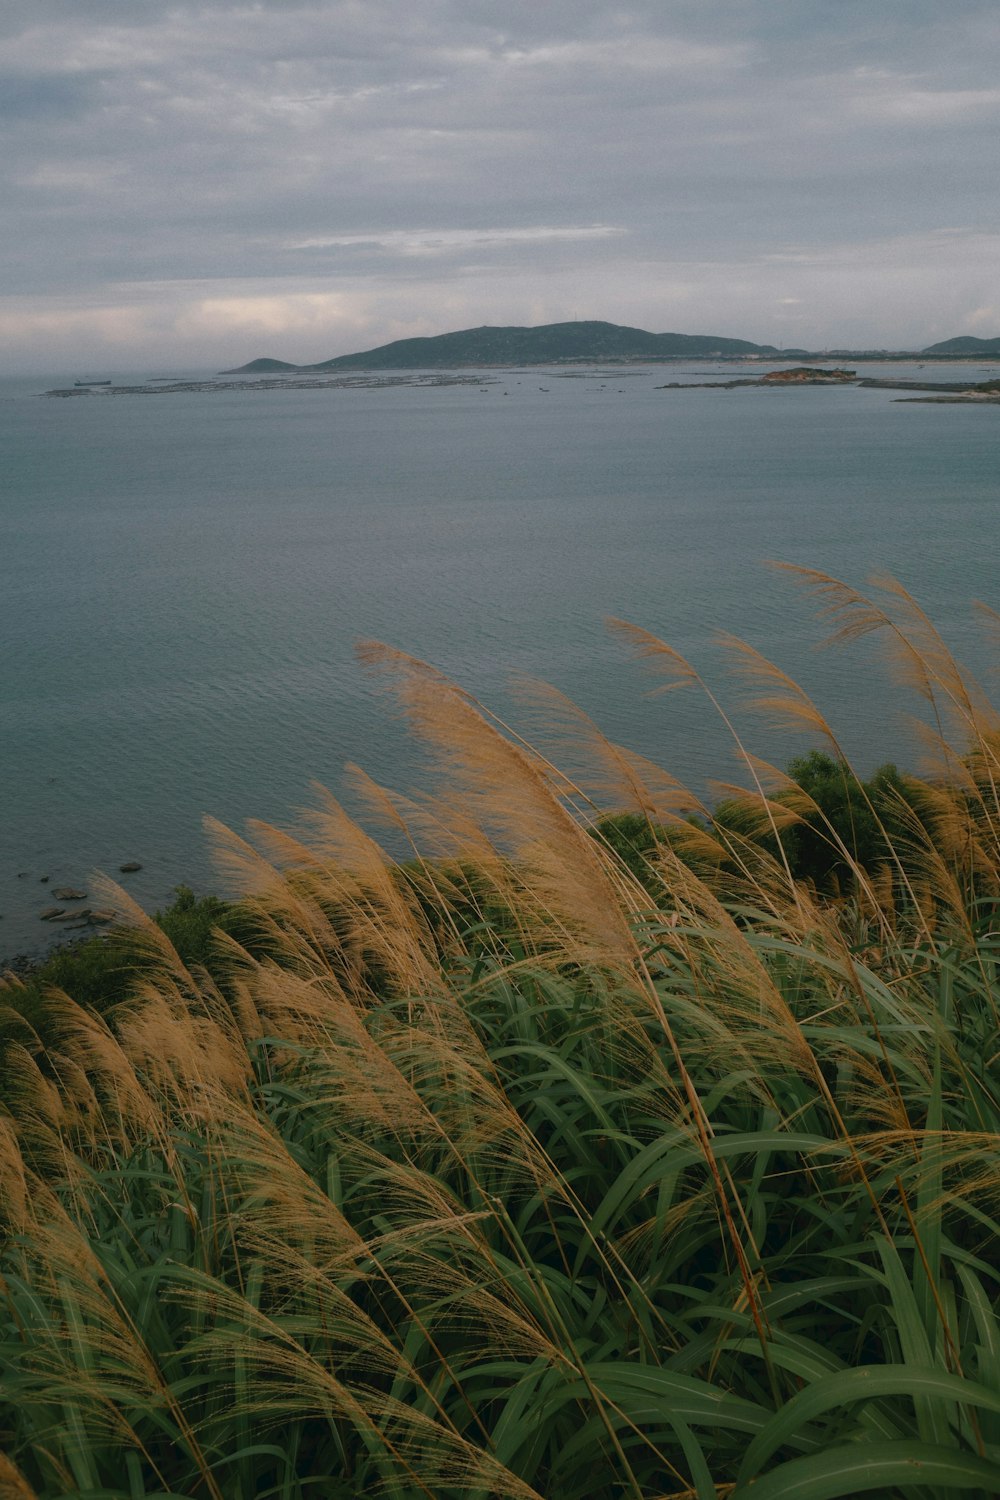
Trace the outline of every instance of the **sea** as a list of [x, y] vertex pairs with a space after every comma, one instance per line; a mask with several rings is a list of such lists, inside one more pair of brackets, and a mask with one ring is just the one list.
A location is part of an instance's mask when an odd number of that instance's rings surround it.
[[[655, 760], [710, 802], [720, 783], [745, 781], [734, 739], [712, 697], [751, 751], [782, 765], [819, 741], [777, 729], [754, 704], [719, 633], [744, 638], [808, 689], [862, 775], [887, 759], [916, 768], [921, 752], [910, 715], [920, 712], [875, 638], [829, 649], [816, 601], [772, 561], [824, 571], [862, 590], [873, 575], [892, 574], [920, 603], [957, 655], [990, 687], [996, 655], [972, 608], [977, 599], [999, 610], [1000, 411], [997, 406], [909, 403], [898, 391], [847, 387], [667, 390], [665, 382], [719, 382], [763, 370], [701, 361], [690, 365], [484, 370], [455, 384], [374, 381], [331, 389], [204, 379], [198, 390], [46, 397], [81, 373], [0, 381], [0, 963], [67, 935], [39, 917], [61, 885], [87, 890], [96, 870], [111, 874], [149, 911], [167, 906], [177, 885], [228, 895], [201, 822], [207, 813], [242, 834], [250, 818], [295, 831], [321, 785], [360, 811], [352, 763], [395, 791], [434, 790], [436, 772], [381, 677], [358, 664], [357, 642], [378, 639], [436, 665], [532, 742], [551, 748], [532, 682], [545, 681], [573, 700], [611, 739]], [[640, 625], [683, 654], [704, 681], [665, 694], [607, 617]], [[995, 366], [865, 364], [862, 375], [972, 381], [995, 375]], [[99, 372], [119, 384], [179, 372]], [[392, 853], [395, 835], [367, 822]]]

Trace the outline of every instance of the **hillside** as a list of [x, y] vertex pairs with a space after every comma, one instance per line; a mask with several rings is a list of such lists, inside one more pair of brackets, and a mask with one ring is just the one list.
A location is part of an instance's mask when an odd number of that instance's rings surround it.
[[369, 350], [333, 358], [315, 365], [294, 367], [272, 360], [258, 360], [225, 374], [261, 373], [294, 368], [321, 371], [352, 369], [399, 369], [602, 360], [655, 360], [687, 357], [736, 356], [746, 354], [803, 354], [803, 350], [780, 351], [773, 346], [711, 335], [658, 334], [602, 321], [573, 321], [535, 327], [481, 327], [434, 336], [400, 340]]
[[967, 355], [972, 356], [983, 355], [1000, 356], [1000, 337], [985, 339], [969, 336], [960, 336], [931, 345], [922, 351], [926, 355]]
[[278, 359], [264, 357], [256, 359], [237, 369], [219, 371], [220, 374], [258, 374], [289, 373], [298, 371], [301, 367]]

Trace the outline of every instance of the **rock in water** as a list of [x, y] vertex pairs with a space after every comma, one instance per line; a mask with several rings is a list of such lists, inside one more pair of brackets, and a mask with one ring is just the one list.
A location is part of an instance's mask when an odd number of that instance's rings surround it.
[[128, 861], [119, 866], [120, 872], [125, 873], [132, 873], [142, 870], [142, 864], [136, 861]]

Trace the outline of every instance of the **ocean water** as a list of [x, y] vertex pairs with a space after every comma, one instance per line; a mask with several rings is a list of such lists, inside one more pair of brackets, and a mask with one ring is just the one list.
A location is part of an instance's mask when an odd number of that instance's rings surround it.
[[[750, 747], [783, 763], [811, 742], [776, 732], [751, 711], [714, 638], [720, 630], [744, 637], [808, 686], [863, 772], [887, 758], [916, 758], [904, 701], [873, 644], [823, 653], [813, 605], [767, 559], [816, 567], [861, 586], [872, 573], [891, 571], [916, 595], [958, 654], [988, 681], [994, 663], [971, 615], [973, 598], [1000, 608], [996, 562], [1000, 410], [986, 407], [898, 403], [895, 392], [840, 388], [663, 391], [663, 381], [729, 378], [743, 370], [699, 364], [681, 369], [483, 372], [488, 385], [211, 392], [54, 400], [37, 394], [63, 379], [7, 381], [0, 392], [0, 959], [59, 936], [37, 918], [50, 888], [140, 860], [127, 888], [150, 909], [166, 904], [179, 881], [222, 892], [200, 823], [207, 812], [240, 831], [248, 817], [293, 827], [315, 778], [351, 802], [346, 762], [403, 791], [427, 784], [428, 769], [385, 689], [356, 664], [356, 640], [379, 638], [433, 662], [530, 735], [538, 726], [511, 680], [540, 677], [567, 693], [612, 737], [650, 756], [698, 788], [739, 775], [730, 740], [696, 689], [650, 697], [652, 682], [603, 622], [611, 614], [649, 628], [691, 659], [746, 731]], [[978, 367], [892, 367], [863, 372], [980, 380]]]

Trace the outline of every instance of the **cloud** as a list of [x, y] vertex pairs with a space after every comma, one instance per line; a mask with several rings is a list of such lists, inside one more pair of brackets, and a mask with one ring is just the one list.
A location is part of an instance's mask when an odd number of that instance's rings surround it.
[[1000, 300], [972, 309], [965, 314], [962, 326], [962, 330], [966, 332], [978, 332], [987, 331], [993, 335], [1000, 326]]
[[511, 68], [539, 68], [547, 70], [590, 69], [664, 73], [694, 70], [716, 71], [744, 65], [751, 50], [745, 45], [695, 43], [676, 36], [634, 33], [588, 40], [575, 39], [519, 47], [504, 44], [495, 49], [468, 49], [450, 54], [461, 65], [499, 63]]
[[968, 122], [982, 128], [989, 117], [1000, 111], [1000, 87], [941, 88], [882, 69], [859, 68], [853, 74], [854, 88], [850, 89], [849, 106], [853, 115], [864, 120], [898, 123], [910, 127], [930, 127]]
[[6, 214], [0, 261], [3, 308], [23, 332], [6, 346], [9, 361], [32, 355], [26, 316], [33, 310], [55, 350], [60, 316], [73, 349], [85, 333], [214, 359], [213, 339], [226, 339], [228, 363], [255, 355], [254, 338], [288, 339], [293, 359], [345, 352], [340, 337], [379, 343], [399, 326], [431, 332], [465, 323], [588, 314], [688, 332], [711, 331], [769, 340], [779, 313], [825, 343], [838, 326], [879, 328], [878, 342], [903, 343], [965, 325], [993, 302], [990, 208], [997, 174], [989, 144], [1000, 100], [991, 62], [1000, 43], [1000, 15], [992, 0], [966, 0], [943, 16], [934, 0], [889, 9], [816, 0], [715, 0], [711, 7], [680, 0], [444, 0], [188, 0], [177, 6], [142, 0], [16, 0], [0, 14], [0, 185]]
[[204, 336], [221, 339], [237, 334], [241, 337], [271, 337], [294, 338], [314, 331], [318, 325], [332, 330], [345, 321], [351, 322], [348, 299], [336, 293], [303, 292], [286, 294], [230, 295], [205, 296], [181, 307], [173, 319], [172, 331], [183, 340], [198, 339]]
[[124, 170], [111, 163], [92, 164], [85, 161], [44, 161], [22, 174], [15, 171], [11, 176], [11, 181], [25, 188], [63, 195], [85, 195], [89, 197], [114, 186], [115, 179], [124, 175]]
[[126, 305], [91, 307], [65, 303], [54, 298], [24, 306], [13, 299], [0, 300], [0, 338], [5, 344], [29, 348], [37, 355], [57, 356], [63, 348], [79, 348], [94, 345], [105, 348], [127, 349], [139, 352], [154, 331], [147, 311], [141, 307]]
[[964, 265], [995, 266], [1000, 258], [1000, 230], [985, 231], [971, 226], [945, 226], [928, 232], [860, 241], [844, 240], [810, 248], [792, 247], [761, 255], [761, 263], [787, 267], [801, 266], [816, 269], [832, 266], [881, 266], [903, 270], [914, 265], [947, 269], [960, 260]]
[[92, 75], [66, 77], [46, 71], [27, 73], [0, 70], [0, 121], [32, 123], [36, 128], [48, 122], [76, 118], [95, 102], [99, 79]]
[[404, 256], [439, 256], [497, 247], [523, 247], [528, 249], [559, 241], [572, 243], [591, 240], [600, 241], [624, 235], [627, 231], [622, 227], [605, 225], [567, 226], [530, 225], [521, 227], [499, 227], [476, 229], [438, 229], [416, 230], [401, 229], [388, 231], [321, 236], [289, 244], [290, 250], [309, 250], [333, 248], [369, 247]]

